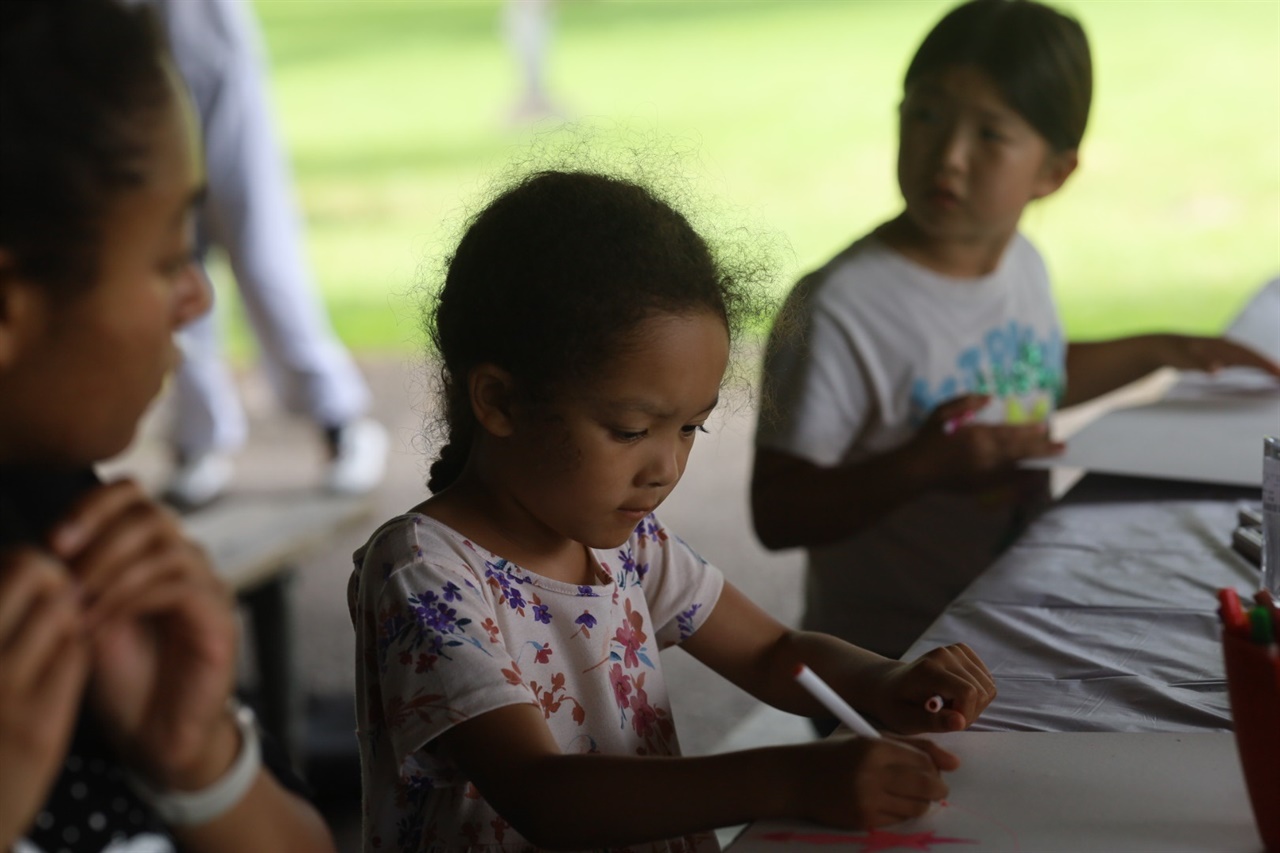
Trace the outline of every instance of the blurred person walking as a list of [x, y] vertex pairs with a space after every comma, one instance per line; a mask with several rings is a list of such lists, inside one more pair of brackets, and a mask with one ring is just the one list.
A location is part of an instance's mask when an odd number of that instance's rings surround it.
[[[178, 67], [196, 105], [202, 127], [209, 193], [199, 211], [196, 255], [203, 261], [214, 244], [225, 250], [273, 390], [288, 411], [306, 416], [318, 426], [329, 455], [323, 483], [330, 492], [353, 494], [370, 491], [380, 483], [386, 470], [387, 430], [366, 416], [370, 403], [370, 391], [345, 347], [335, 335], [308, 268], [288, 163], [274, 129], [267, 92], [260, 33], [244, 0], [124, 0], [129, 5], [151, 5], [162, 22]], [[212, 313], [191, 324], [184, 333], [184, 359], [174, 378], [175, 412], [170, 439], [177, 464], [165, 489], [165, 498], [179, 508], [192, 509], [218, 498], [232, 483], [234, 454], [247, 441], [248, 423], [222, 352], [218, 326]]]
[[502, 14], [502, 23], [505, 39], [519, 67], [521, 83], [521, 93], [510, 114], [510, 122], [517, 125], [531, 123], [548, 118], [564, 118], [564, 113], [550, 97], [546, 80], [546, 68], [553, 28], [553, 0], [506, 0]]

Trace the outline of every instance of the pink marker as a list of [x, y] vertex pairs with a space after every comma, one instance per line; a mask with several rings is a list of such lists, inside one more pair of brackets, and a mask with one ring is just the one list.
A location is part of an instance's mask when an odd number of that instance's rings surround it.
[[925, 704], [925, 710], [930, 713], [938, 713], [944, 708], [945, 704], [943, 697], [941, 695], [935, 694], [928, 699]]
[[958, 416], [951, 418], [944, 422], [943, 427], [943, 433], [950, 436], [969, 423], [975, 418], [977, 413], [973, 409]]

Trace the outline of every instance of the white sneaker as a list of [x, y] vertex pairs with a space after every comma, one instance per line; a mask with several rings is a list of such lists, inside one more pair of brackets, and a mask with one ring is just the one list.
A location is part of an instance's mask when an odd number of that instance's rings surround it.
[[208, 504], [221, 495], [229, 486], [233, 472], [233, 465], [229, 454], [216, 451], [210, 451], [180, 462], [164, 489], [164, 500], [182, 510], [193, 510]]
[[381, 424], [373, 420], [365, 418], [354, 421], [338, 429], [332, 443], [334, 454], [325, 476], [324, 484], [329, 491], [340, 494], [363, 494], [373, 490], [382, 482], [385, 473], [389, 442], [387, 431]]

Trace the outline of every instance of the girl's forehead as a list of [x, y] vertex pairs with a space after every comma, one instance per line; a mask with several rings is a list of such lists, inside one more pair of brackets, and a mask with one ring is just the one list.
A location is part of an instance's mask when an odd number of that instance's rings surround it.
[[692, 406], [709, 408], [714, 406], [729, 353], [728, 331], [722, 319], [709, 311], [689, 315], [658, 315], [645, 321], [629, 344], [620, 349], [583, 390], [583, 398], [592, 400], [594, 405], [652, 415], [684, 413]]
[[979, 102], [994, 106], [1006, 111], [1013, 112], [1003, 91], [995, 79], [978, 65], [964, 64], [942, 67], [922, 74], [907, 87], [904, 97], [930, 97]]

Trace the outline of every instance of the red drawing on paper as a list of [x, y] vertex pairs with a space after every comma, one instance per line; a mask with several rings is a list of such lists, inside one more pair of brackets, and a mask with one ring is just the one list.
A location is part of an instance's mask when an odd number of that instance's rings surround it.
[[852, 834], [840, 833], [816, 833], [785, 831], [767, 833], [760, 837], [766, 840], [820, 845], [831, 844], [859, 844], [859, 853], [876, 853], [880, 851], [902, 850], [931, 851], [935, 845], [960, 844], [976, 844], [978, 840], [938, 836], [934, 830], [910, 833], [897, 832], [886, 830], [872, 830], [865, 833]]

